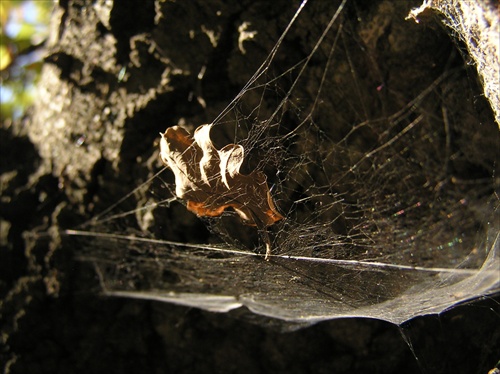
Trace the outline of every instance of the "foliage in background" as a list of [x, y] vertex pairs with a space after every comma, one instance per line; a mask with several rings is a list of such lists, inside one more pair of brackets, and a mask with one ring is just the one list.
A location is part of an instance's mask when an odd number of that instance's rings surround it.
[[2, 121], [21, 117], [26, 109], [33, 101], [36, 83], [39, 76], [43, 60], [43, 45], [48, 33], [48, 24], [51, 10], [53, 6], [53, 0], [1, 0], [0, 5], [0, 116]]

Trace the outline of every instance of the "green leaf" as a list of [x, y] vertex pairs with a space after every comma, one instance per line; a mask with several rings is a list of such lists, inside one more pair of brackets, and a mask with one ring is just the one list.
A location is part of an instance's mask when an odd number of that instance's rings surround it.
[[0, 44], [0, 71], [5, 69], [8, 65], [9, 66], [12, 61], [12, 57], [10, 52], [7, 46], [3, 44]]

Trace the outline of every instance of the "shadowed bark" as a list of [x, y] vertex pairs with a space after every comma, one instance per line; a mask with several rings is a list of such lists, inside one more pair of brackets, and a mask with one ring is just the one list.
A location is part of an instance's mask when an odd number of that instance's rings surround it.
[[[293, 15], [298, 3], [291, 7], [289, 1], [149, 1], [61, 0], [54, 10], [38, 101], [21, 122], [3, 125], [0, 131], [1, 150], [1, 227], [0, 278], [2, 335], [0, 357], [6, 373], [105, 372], [288, 372], [420, 372], [420, 368], [408, 345], [401, 337], [399, 328], [384, 322], [364, 319], [332, 321], [284, 335], [272, 329], [273, 321], [257, 324], [231, 316], [144, 301], [108, 299], [99, 296], [99, 282], [92, 266], [79, 262], [71, 246], [62, 245], [58, 232], [89, 219], [151, 176], [161, 165], [158, 155], [159, 131], [183, 121], [197, 125], [210, 122], [224, 109], [262, 63]], [[359, 83], [374, 82], [383, 75], [394, 90], [414, 94], [422, 90], [431, 65], [445, 65], [456, 46], [434, 16], [415, 24], [403, 19], [419, 2], [357, 1], [350, 2], [346, 13], [352, 20], [353, 30], [385, 71], [368, 70]], [[486, 300], [473, 307], [459, 307], [437, 319], [431, 317], [415, 319], [406, 329], [419, 361], [436, 372], [484, 372], [493, 367], [500, 336], [497, 319], [489, 309], [499, 307], [495, 300]], [[305, 30], [317, 33], [324, 25], [319, 22], [324, 4], [315, 3], [309, 8], [313, 15], [296, 28], [296, 56], [307, 55], [314, 40]], [[204, 239], [209, 235], [201, 222], [184, 210], [174, 212], [187, 237]], [[475, 108], [491, 119], [491, 108], [480, 99]], [[347, 122], [341, 113], [329, 113], [333, 123]], [[131, 210], [142, 204], [146, 198], [139, 193]], [[491, 102], [495, 104], [495, 89], [487, 85]], [[253, 39], [244, 33], [246, 23], [255, 34]], [[381, 108], [372, 108], [367, 101], [367, 111], [375, 113]], [[160, 222], [151, 231], [162, 231]], [[33, 237], [32, 232], [48, 233]], [[454, 63], [462, 60], [456, 53]]]

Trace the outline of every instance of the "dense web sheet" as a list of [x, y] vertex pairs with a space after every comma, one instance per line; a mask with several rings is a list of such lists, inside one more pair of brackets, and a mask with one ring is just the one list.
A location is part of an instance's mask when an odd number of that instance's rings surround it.
[[[429, 72], [428, 76], [395, 87], [393, 79], [375, 62], [369, 25], [364, 29], [348, 20], [346, 1], [335, 6], [301, 3], [265, 61], [252, 76], [234, 78], [247, 82], [238, 96], [213, 120], [210, 137], [218, 149], [231, 143], [243, 146], [245, 156], [241, 174], [257, 171], [265, 175], [277, 210], [284, 218], [267, 227], [245, 227], [237, 214], [229, 209], [220, 217], [202, 218], [211, 233], [206, 242], [170, 240], [167, 228], [191, 213], [181, 212], [171, 171], [157, 163], [157, 173], [92, 220], [67, 232], [79, 249], [79, 258], [94, 264], [105, 294], [170, 302], [223, 313], [242, 306], [258, 314], [293, 322], [313, 322], [341, 317], [365, 316], [400, 323], [420, 314], [437, 313], [455, 304], [499, 291], [499, 231], [500, 227], [497, 166], [499, 138], [498, 128], [490, 116], [487, 122], [473, 119], [477, 108], [463, 67], [451, 62]], [[305, 32], [301, 28], [302, 17], [316, 17], [317, 29]], [[295, 55], [294, 43], [311, 45], [307, 55]], [[374, 81], [367, 72], [379, 69], [380, 80]], [[264, 260], [267, 240], [272, 251], [268, 262]], [[200, 123], [183, 123], [191, 133]], [[138, 205], [129, 212], [125, 207], [130, 200]], [[158, 132], [176, 124], [159, 124]], [[246, 53], [250, 53], [251, 42], [245, 42]], [[455, 101], [463, 99], [466, 104], [457, 106]]]

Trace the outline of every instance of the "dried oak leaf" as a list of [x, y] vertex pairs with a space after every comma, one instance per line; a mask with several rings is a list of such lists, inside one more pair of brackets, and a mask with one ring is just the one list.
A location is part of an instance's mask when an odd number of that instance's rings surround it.
[[244, 157], [244, 150], [241, 145], [229, 144], [217, 151], [210, 138], [210, 130], [213, 125], [202, 125], [197, 128], [192, 136], [184, 129], [178, 126], [168, 128], [162, 136], [160, 143], [160, 156], [163, 162], [168, 165], [175, 175], [176, 191], [176, 196], [187, 201], [187, 208], [199, 216], [205, 216], [214, 217], [219, 216], [228, 208], [233, 208], [246, 224], [261, 227], [268, 227], [284, 217], [275, 208], [266, 180], [266, 176], [260, 171], [254, 171], [248, 175], [243, 175], [239, 173]]

